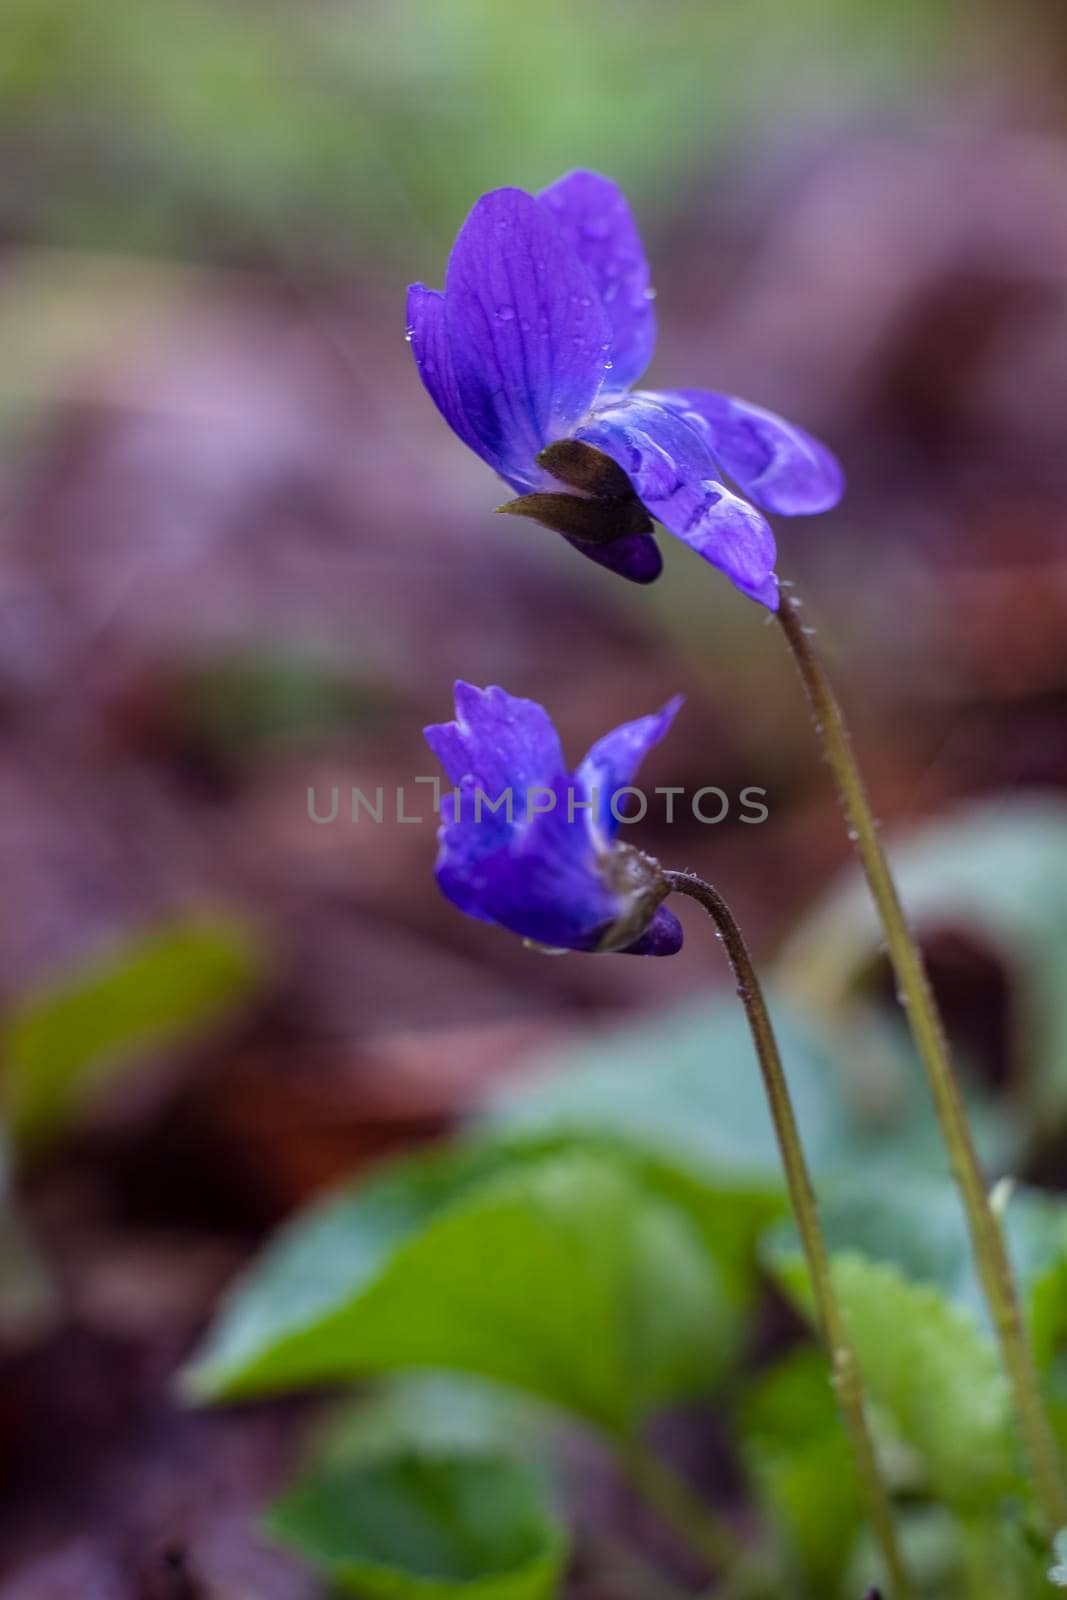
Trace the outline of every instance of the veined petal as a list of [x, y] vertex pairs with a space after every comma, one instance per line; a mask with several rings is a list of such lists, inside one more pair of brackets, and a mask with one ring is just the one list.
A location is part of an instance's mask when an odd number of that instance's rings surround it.
[[493, 459], [512, 484], [534, 486], [544, 478], [534, 464], [538, 451], [555, 438], [567, 436], [592, 405], [600, 389], [610, 348], [610, 325], [588, 273], [546, 210], [521, 189], [498, 189], [480, 198], [457, 237], [449, 262], [445, 293], [445, 321], [459, 403], [486, 459]]
[[628, 475], [641, 502], [669, 530], [727, 576], [744, 593], [775, 611], [778, 604], [778, 586], [774, 568], [776, 552], [773, 532], [762, 514], [723, 485], [705, 438], [674, 410], [643, 395], [633, 394], [598, 410], [590, 421], [579, 428], [575, 436], [610, 455]]
[[450, 901], [468, 915], [490, 923], [496, 920], [483, 909], [483, 901], [487, 879], [483, 863], [487, 857], [506, 847], [512, 831], [506, 815], [484, 808], [478, 800], [479, 787], [475, 779], [468, 778], [461, 783], [454, 794], [443, 795], [441, 807], [442, 823], [438, 833], [438, 853], [434, 874], [441, 890]]
[[407, 298], [407, 334], [422, 382], [438, 410], [463, 443], [499, 471], [501, 462], [488, 452], [470, 425], [460, 399], [446, 333], [444, 294], [420, 284], [409, 286]]
[[614, 837], [621, 824], [612, 811], [611, 801], [619, 790], [629, 786], [647, 752], [666, 735], [683, 703], [683, 696], [675, 696], [658, 712], [617, 727], [594, 744], [578, 768], [577, 777], [589, 794], [596, 793], [598, 803], [597, 816], [601, 831], [608, 837]]
[[833, 453], [813, 436], [770, 411], [729, 395], [707, 391], [687, 389], [648, 393], [648, 398], [670, 408], [701, 433], [722, 469], [762, 508], [785, 515], [815, 514], [830, 509], [840, 501], [845, 487], [843, 470]]
[[630, 208], [620, 188], [606, 176], [580, 169], [564, 176], [538, 194], [538, 200], [548, 211], [591, 276], [611, 327], [611, 366], [607, 372], [602, 391], [605, 395], [624, 392], [638, 380], [650, 361], [655, 344], [656, 328], [650, 286], [650, 271]]
[[481, 690], [459, 679], [454, 686], [456, 720], [426, 727], [424, 736], [455, 786], [469, 778], [494, 801], [510, 789], [514, 791], [516, 816], [523, 815], [525, 791], [534, 787], [551, 785], [566, 768], [558, 736], [546, 710], [536, 702], [511, 695], [497, 685]]
[[[492, 919], [523, 937], [548, 946], [579, 950], [594, 950], [602, 933], [622, 914], [623, 902], [601, 874], [588, 811], [581, 807], [586, 793], [573, 778], [563, 773], [551, 786], [552, 809], [539, 809], [506, 848], [483, 862], [485, 885], [480, 904]], [[549, 794], [535, 798], [538, 808], [549, 805]]]

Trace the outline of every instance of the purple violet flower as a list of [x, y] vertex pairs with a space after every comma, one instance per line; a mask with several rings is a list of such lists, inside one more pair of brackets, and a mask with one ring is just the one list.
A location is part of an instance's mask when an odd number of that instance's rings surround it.
[[775, 611], [778, 601], [774, 536], [762, 511], [793, 515], [821, 512], [838, 503], [844, 480], [836, 459], [819, 441], [771, 412], [726, 394], [690, 389], [659, 391], [632, 390], [652, 355], [656, 335], [649, 270], [631, 212], [617, 184], [593, 172], [576, 170], [535, 196], [507, 187], [481, 196], [463, 225], [451, 253], [444, 292], [413, 284], [407, 296], [408, 333], [423, 384], [454, 433], [508, 482], [519, 497], [498, 509], [533, 518], [555, 529], [591, 559], [638, 583], [656, 579], [663, 563], [652, 533], [652, 517], [720, 570], [744, 593]]
[[682, 702], [677, 696], [659, 712], [617, 728], [595, 743], [573, 775], [567, 769], [557, 732], [544, 707], [494, 686], [481, 690], [459, 680], [455, 686], [456, 721], [426, 727], [425, 737], [456, 789], [442, 798], [436, 880], [444, 895], [469, 916], [505, 927], [531, 942], [552, 949], [668, 956], [682, 947], [682, 926], [662, 902], [669, 890], [657, 862], [618, 840], [618, 793], [629, 786], [645, 753], [666, 734]]

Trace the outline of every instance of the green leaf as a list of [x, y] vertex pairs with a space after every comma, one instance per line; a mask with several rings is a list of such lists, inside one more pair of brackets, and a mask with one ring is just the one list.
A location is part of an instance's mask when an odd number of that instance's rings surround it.
[[479, 1181], [500, 1173], [504, 1163], [503, 1151], [491, 1147], [459, 1145], [392, 1162], [367, 1182], [345, 1186], [315, 1203], [282, 1228], [225, 1299], [206, 1346], [185, 1378], [193, 1393], [209, 1398], [226, 1386], [226, 1374], [243, 1372], [248, 1382], [264, 1357], [274, 1365], [286, 1351], [295, 1382], [326, 1381], [345, 1374], [343, 1353], [340, 1373], [326, 1360], [318, 1330], [327, 1326], [379, 1278], [395, 1253], [448, 1204], [458, 1200]]
[[109, 1084], [142, 1061], [147, 1052], [185, 1041], [213, 1023], [246, 998], [260, 974], [260, 956], [243, 931], [222, 923], [194, 922], [153, 931], [61, 983], [25, 999], [7, 1018], [0, 1039], [0, 1051], [7, 1064], [5, 1083], [6, 1108], [15, 1142], [35, 1147], [52, 1138], [83, 1113]]
[[351, 659], [338, 660], [306, 650], [278, 647], [270, 650], [261, 646], [255, 650], [201, 660], [176, 677], [172, 687], [178, 717], [198, 744], [232, 753], [281, 737], [291, 742], [303, 734], [338, 728], [351, 730], [381, 713], [385, 700], [384, 692], [372, 681], [361, 677]]
[[518, 1459], [545, 1457], [563, 1429], [560, 1415], [537, 1399], [476, 1376], [438, 1371], [422, 1371], [385, 1376], [370, 1391], [342, 1404], [322, 1434], [320, 1451], [333, 1462], [379, 1458], [402, 1451], [441, 1455], [505, 1453]]
[[[499, 1138], [593, 1141], [636, 1163], [645, 1182], [690, 1214], [739, 1317], [751, 1308], [757, 1291], [757, 1246], [760, 1235], [786, 1205], [777, 1148], [745, 1017], [733, 1000], [657, 1014], [653, 1020], [554, 1051], [532, 1067], [529, 1082], [494, 1097], [485, 1109], [482, 1125]], [[840, 1145], [846, 1113], [834, 1088], [835, 1068], [821, 1046], [794, 1013], [776, 1013], [795, 1101], [809, 1150], [817, 1160]]]
[[[820, 1216], [831, 1251], [856, 1250], [868, 1258], [895, 1266], [908, 1280], [935, 1285], [950, 1300], [969, 1311], [983, 1327], [988, 1326], [988, 1311], [975, 1269], [971, 1243], [959, 1193], [948, 1177], [909, 1174], [906, 1182], [851, 1178], [824, 1185], [820, 1200]], [[1000, 1220], [1023, 1301], [1029, 1305], [1037, 1285], [1058, 1259], [1067, 1240], [1067, 1204], [1057, 1196], [1019, 1186], [1012, 1191]]]
[[[491, 1127], [519, 1133], [609, 1135], [711, 1181], [716, 1187], [775, 1193], [782, 1187], [778, 1152], [746, 1020], [734, 998], [716, 1003], [657, 1014], [652, 1020], [553, 1052], [537, 1063], [528, 1083], [493, 1098], [485, 1117]], [[848, 1137], [850, 1116], [838, 1087], [839, 1068], [825, 1042], [793, 1009], [775, 1006], [774, 1018], [809, 1159], [816, 1167], [832, 1160]]]
[[432, 1367], [474, 1373], [523, 1389], [617, 1433], [657, 1405], [707, 1386], [731, 1332], [712, 1265], [690, 1220], [643, 1185], [630, 1169], [605, 1157], [574, 1153], [521, 1162], [516, 1170], [480, 1177], [501, 1154], [475, 1149], [391, 1172], [360, 1195], [343, 1195], [288, 1230], [229, 1298], [205, 1348], [185, 1379], [191, 1392], [203, 1399], [257, 1393], [405, 1368]]
[[787, 1570], [793, 1583], [802, 1584], [816, 1594], [833, 1594], [839, 1589], [863, 1520], [863, 1507], [848, 1442], [831, 1389], [826, 1359], [821, 1351], [805, 1348], [792, 1354], [756, 1381], [746, 1396], [740, 1418], [743, 1453], [766, 1515], [784, 1546]]
[[1006, 1514], [974, 1516], [962, 1524], [961, 1570], [949, 1593], [962, 1592], [971, 1600], [1050, 1600], [1049, 1582], [1050, 1578], [1048, 1550], [1035, 1531], [1018, 1516], [1017, 1508], [1009, 1506]]
[[556, 1592], [566, 1551], [558, 1526], [547, 1513], [533, 1472], [494, 1456], [433, 1459], [412, 1454], [384, 1462], [312, 1472], [275, 1507], [268, 1525], [277, 1538], [295, 1547], [342, 1588], [373, 1600], [450, 1600], [461, 1595], [484, 1600], [539, 1600]]
[[267, 1525], [277, 1537], [294, 1547], [338, 1585], [365, 1596], [420, 1600], [539, 1600], [555, 1592], [566, 1556], [566, 1536], [541, 1474], [515, 1458], [526, 1428], [523, 1407], [512, 1398], [474, 1382], [431, 1376], [387, 1384], [384, 1393], [347, 1408], [333, 1424], [307, 1471], [271, 1510]]
[[[999, 959], [1013, 986], [1013, 1081], [1025, 1099], [1034, 1127], [1046, 1136], [1050, 1117], [1060, 1122], [1067, 1113], [1067, 807], [1044, 797], [1023, 797], [968, 806], [892, 846], [892, 864], [910, 920], [921, 932], [948, 929], [970, 935]], [[822, 900], [796, 930], [781, 962], [781, 973], [792, 993], [822, 1009], [836, 1010], [859, 996], [882, 957], [882, 934], [863, 882], [852, 870]]]
[[[650, 1021], [551, 1053], [532, 1070], [529, 1083], [496, 1096], [487, 1106], [482, 1127], [515, 1138], [598, 1140], [618, 1151], [630, 1151], [647, 1180], [691, 1213], [737, 1305], [743, 1310], [754, 1297], [757, 1238], [785, 1203], [780, 1157], [746, 1020], [732, 996], [712, 1004], [658, 1014]], [[879, 1057], [877, 1085], [860, 1082], [862, 1061], [841, 1053], [841, 1039], [790, 1005], [773, 1002], [773, 1017], [809, 1163], [820, 1177], [861, 1172], [866, 1185], [877, 1174], [898, 1189], [901, 1171], [939, 1175], [944, 1167], [943, 1147], [918, 1063], [897, 1048]], [[998, 1155], [1009, 1153], [1002, 1127], [996, 1139]]]
[[1047, 1197], [1048, 1223], [1043, 1250], [1024, 1282], [1027, 1319], [1036, 1360], [1042, 1379], [1047, 1407], [1062, 1450], [1067, 1450], [1067, 1202]]
[[[968, 1511], [991, 1506], [1017, 1486], [1017, 1461], [1012, 1427], [1009, 1389], [993, 1345], [967, 1310], [951, 1304], [935, 1286], [908, 1281], [898, 1269], [855, 1253], [835, 1254], [832, 1266], [835, 1287], [842, 1303], [869, 1393], [891, 1422], [900, 1439], [916, 1450], [933, 1493], [950, 1505]], [[800, 1254], [777, 1245], [768, 1252], [775, 1274], [797, 1304], [811, 1315], [810, 1287]]]

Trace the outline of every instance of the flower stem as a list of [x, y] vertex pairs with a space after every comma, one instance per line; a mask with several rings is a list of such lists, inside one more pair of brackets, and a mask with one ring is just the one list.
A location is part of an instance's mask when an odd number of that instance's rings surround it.
[[683, 1477], [664, 1461], [636, 1435], [621, 1445], [621, 1460], [627, 1476], [642, 1496], [714, 1574], [733, 1566], [740, 1553], [740, 1547], [734, 1533], [704, 1502]]
[[1067, 1524], [1067, 1493], [1056, 1443], [1042, 1402], [1038, 1377], [1001, 1228], [991, 1205], [973, 1141], [960, 1089], [952, 1068], [944, 1030], [920, 948], [908, 926], [851, 744], [843, 713], [807, 630], [802, 626], [795, 598], [784, 596], [777, 617], [802, 678], [825, 755], [836, 782], [847, 822], [881, 921], [898, 989], [929, 1083], [955, 1180], [962, 1196], [979, 1276], [1010, 1382], [1041, 1515], [1050, 1533]]
[[832, 1381], [851, 1446], [870, 1519], [882, 1550], [894, 1595], [900, 1600], [910, 1600], [913, 1591], [899, 1547], [889, 1495], [882, 1480], [866, 1413], [862, 1377], [843, 1311], [834, 1289], [828, 1252], [819, 1222], [816, 1200], [777, 1043], [757, 973], [739, 927], [725, 901], [712, 886], [690, 873], [666, 872], [670, 888], [699, 902], [712, 918], [721, 937], [737, 983], [737, 992], [744, 1005], [761, 1071], [813, 1291], [817, 1323], [830, 1360]]

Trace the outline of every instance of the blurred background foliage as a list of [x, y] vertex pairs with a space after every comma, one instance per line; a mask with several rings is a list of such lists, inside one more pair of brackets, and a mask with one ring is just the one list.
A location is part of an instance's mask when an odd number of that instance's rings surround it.
[[[725, 979], [699, 920], [672, 963], [548, 962], [452, 912], [433, 889], [431, 827], [312, 825], [306, 790], [395, 788], [427, 769], [420, 726], [445, 715], [454, 675], [544, 699], [575, 754], [603, 729], [686, 691], [676, 736], [648, 765], [648, 783], [766, 787], [770, 819], [760, 828], [648, 817], [641, 842], [722, 885], [775, 976], [807, 1134], [835, 1197], [835, 1227], [880, 1265], [853, 1289], [875, 1328], [922, 1283], [973, 1311], [973, 1291], [876, 938], [848, 877], [845, 841], [777, 642], [750, 608], [677, 546], [653, 592], [627, 592], [535, 528], [501, 529], [492, 477], [448, 435], [420, 390], [403, 337], [403, 286], [441, 280], [453, 233], [478, 192], [501, 183], [539, 187], [575, 164], [602, 167], [627, 188], [653, 261], [661, 335], [652, 381], [726, 388], [782, 410], [825, 436], [846, 461], [851, 493], [833, 516], [780, 529], [784, 572], [799, 581], [852, 707], [861, 754], [902, 860], [992, 1169], [1062, 1188], [1067, 1116], [1063, 974], [1067, 969], [1067, 452], [1067, 30], [1059, 0], [546, 0], [537, 6], [501, 0], [5, 0], [0, 22], [0, 1021], [9, 1166], [0, 1221], [0, 1582], [4, 1600], [179, 1600], [189, 1570], [206, 1593], [303, 1600], [314, 1581], [256, 1535], [256, 1512], [290, 1473], [310, 1417], [303, 1401], [197, 1415], [175, 1403], [172, 1380], [232, 1274], [271, 1227], [331, 1184], [478, 1116], [474, 1168], [528, 1141], [602, 1217], [616, 1185], [641, 1228], [666, 1202], [685, 1214], [675, 1266], [703, 1242], [721, 1290], [715, 1419], [667, 1421], [667, 1442], [695, 1479], [749, 1516], [744, 1474], [814, 1588], [841, 1579], [856, 1506], [825, 1495], [841, 1464], [803, 1339], [781, 1242], [761, 1265], [756, 1242], [781, 1205], [744, 1035], [706, 989]], [[499, 1477], [517, 1539], [478, 1518], [485, 1457], [451, 1479], [413, 1469], [416, 1489], [457, 1494], [457, 1583], [483, 1540], [491, 1564], [524, 1552], [517, 1592], [555, 1582], [564, 1554], [540, 1489], [518, 1468]], [[596, 1596], [622, 1527], [656, 1560], [664, 1539], [575, 1444], [581, 1487], [571, 1592]], [[388, 1510], [387, 1551], [429, 1539], [406, 1458], [360, 1480]], [[337, 1564], [331, 1504], [298, 1488], [275, 1516], [294, 1542]], [[400, 1177], [375, 1250], [433, 1211], [435, 1154]], [[1061, 1259], [1033, 1286], [1046, 1364], [1063, 1402]], [[367, 1284], [335, 1276], [331, 1251], [311, 1261], [348, 1316]], [[1016, 1244], [1029, 1285], [1039, 1207], [1025, 1196]], [[930, 1430], [899, 1405], [907, 1477]], [[263, 1362], [287, 1304], [266, 1277]], [[861, 1172], [897, 1202], [880, 1212], [848, 1187]], [[405, 1317], [419, 1290], [401, 1276], [390, 1290]], [[691, 1382], [688, 1348], [664, 1367]], [[942, 1559], [943, 1529], [915, 1532]], [[605, 1315], [631, 1294], [621, 1270]], [[689, 1315], [691, 1274], [673, 1273]]]
[[949, 63], [953, 42], [951, 7], [892, 0], [875, 12], [853, 0], [667, 5], [652, 10], [638, 0], [548, 0], [538, 5], [408, 0], [396, 6], [311, 0], [309, 4], [110, 0], [88, 8], [62, 0], [7, 0], [2, 94], [5, 131], [22, 159], [5, 177], [5, 217], [48, 243], [144, 250], [209, 260], [244, 259], [263, 244], [344, 270], [407, 271], [417, 251], [445, 247], [474, 195], [503, 182], [536, 188], [573, 164], [609, 168], [641, 207], [647, 229], [676, 216], [678, 190], [702, 179], [713, 148], [748, 136], [766, 120], [846, 119], [854, 109], [920, 95]]

